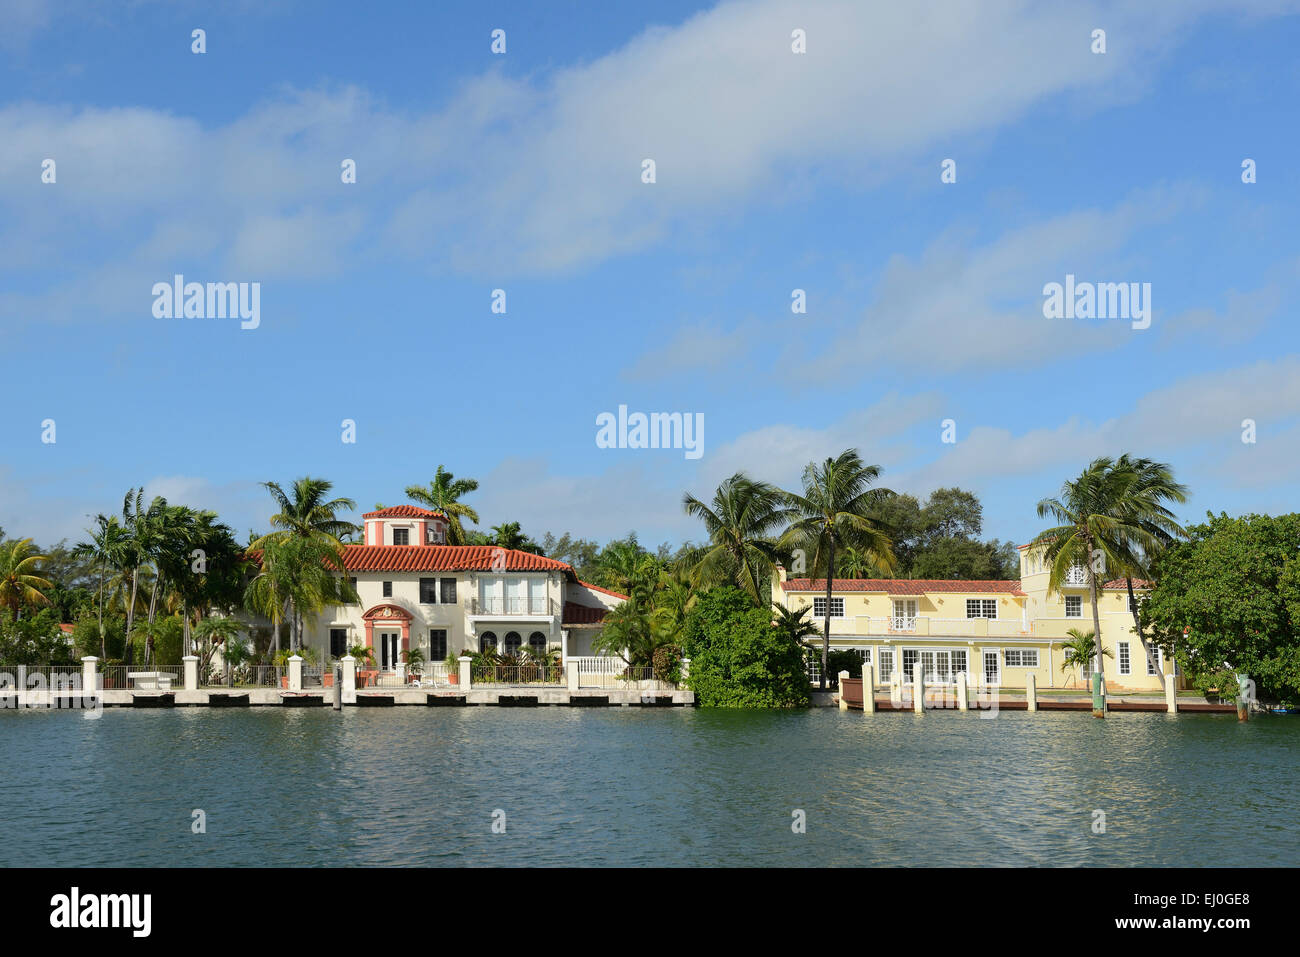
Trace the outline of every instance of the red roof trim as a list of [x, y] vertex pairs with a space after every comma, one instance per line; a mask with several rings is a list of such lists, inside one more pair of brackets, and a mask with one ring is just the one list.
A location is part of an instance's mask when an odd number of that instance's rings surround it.
[[363, 513], [362, 517], [365, 519], [387, 517], [447, 517], [443, 510], [431, 510], [409, 504], [389, 507], [375, 511]]
[[615, 597], [624, 600], [628, 600], [629, 596], [624, 594], [619, 593], [595, 584], [578, 579], [578, 584], [595, 591]]
[[[503, 549], [493, 546], [459, 546], [437, 545], [407, 546], [349, 544], [344, 546], [344, 566], [349, 571], [559, 571], [573, 577], [573, 570], [568, 564], [542, 556], [511, 549]], [[499, 553], [504, 553], [504, 568], [493, 568], [494, 560], [499, 564]]]

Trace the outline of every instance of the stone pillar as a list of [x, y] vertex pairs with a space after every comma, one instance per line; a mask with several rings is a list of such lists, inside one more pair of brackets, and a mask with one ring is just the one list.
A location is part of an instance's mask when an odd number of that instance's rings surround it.
[[339, 659], [342, 666], [342, 684], [341, 699], [343, 704], [355, 704], [357, 699], [356, 690], [356, 658], [349, 654]]
[[184, 668], [183, 674], [184, 678], [184, 690], [189, 691], [196, 691], [198, 688], [198, 656], [192, 655], [187, 655], [182, 657]]
[[873, 663], [865, 662], [863, 668], [863, 714], [871, 714], [875, 712], [874, 690], [875, 678], [875, 671]]
[[468, 656], [463, 655], [458, 658], [459, 670], [459, 686], [466, 691], [470, 690], [471, 684], [471, 667], [472, 659]]
[[293, 655], [288, 660], [288, 690], [292, 692], [300, 692], [302, 689], [302, 668], [303, 658], [299, 655]]
[[399, 685], [405, 686], [406, 681], [406, 670], [407, 666], [405, 662], [398, 661], [395, 666], [395, 669]]
[[897, 667], [891, 674], [889, 689], [891, 704], [896, 708], [900, 707], [902, 703], [902, 687], [900, 673]]
[[963, 671], [957, 674], [956, 683], [957, 706], [960, 711], [966, 711], [969, 709], [968, 678], [967, 673]]
[[1038, 710], [1036, 688], [1036, 677], [1032, 672], [1026, 675], [1026, 689], [1025, 689], [1027, 708], [1027, 712], [1035, 712]]
[[839, 710], [848, 710], [848, 704], [845, 698], [845, 688], [844, 683], [850, 676], [848, 671], [843, 670], [838, 672], [839, 700], [838, 702]]
[[95, 656], [82, 657], [82, 685], [83, 693], [90, 694], [98, 694], [97, 663], [99, 659]]
[[913, 709], [915, 713], [922, 714], [924, 711], [924, 678], [923, 665], [919, 657], [914, 667], [913, 696]]
[[565, 663], [565, 670], [567, 690], [571, 693], [575, 692], [579, 690], [579, 662], [575, 660], [570, 660]]
[[680, 676], [683, 683], [689, 677], [691, 660], [690, 658], [683, 658], [680, 667]]
[[1175, 683], [1175, 676], [1171, 672], [1164, 675], [1164, 689], [1167, 713], [1172, 714], [1177, 714], [1177, 707]]
[[1239, 721], [1249, 721], [1249, 691], [1251, 683], [1247, 675], [1239, 673], [1236, 675], [1238, 683], [1238, 694], [1236, 702], [1237, 715]]
[[568, 629], [561, 629], [561, 665], [565, 666], [569, 658], [568, 649], [568, 641], [569, 633]]

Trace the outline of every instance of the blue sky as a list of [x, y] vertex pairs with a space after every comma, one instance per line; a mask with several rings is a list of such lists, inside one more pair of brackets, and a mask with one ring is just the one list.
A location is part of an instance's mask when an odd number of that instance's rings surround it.
[[[658, 3], [650, 9], [604, 3], [223, 4], [17, 0], [0, 10], [0, 317], [8, 403], [0, 425], [0, 528], [44, 541], [77, 536], [93, 512], [115, 510], [130, 485], [218, 512], [242, 534], [271, 511], [260, 482], [320, 474], [364, 507], [396, 503], [439, 464], [482, 483], [472, 500], [485, 520], [606, 540], [634, 528], [650, 544], [699, 534], [679, 508], [684, 489], [704, 496], [737, 469], [793, 488], [806, 462], [853, 447], [885, 467], [883, 485], [918, 494], [957, 483], [984, 499], [987, 536], [1024, 541], [1040, 527], [1033, 505], [1094, 456], [1130, 451], [1170, 461], [1194, 494], [1183, 513], [1292, 510], [1300, 462], [1300, 375], [1294, 302], [1300, 279], [1296, 229], [1300, 3], [1260, 0], [1050, 4]], [[1043, 318], [1043, 286], [1070, 273], [1082, 280], [1151, 283], [1152, 324]], [[178, 273], [193, 281], [261, 282], [261, 324], [154, 318], [152, 286]], [[618, 408], [704, 414], [704, 452], [597, 448], [595, 416]], [[808, 314], [791, 314], [792, 289], [807, 290]], [[357, 183], [340, 182], [342, 159], [357, 161]], [[807, 31], [807, 54], [790, 52], [793, 29]], [[205, 29], [207, 53], [191, 53], [192, 29]], [[657, 182], [641, 183], [642, 159], [656, 160]], [[945, 158], [956, 160], [957, 183], [939, 181]], [[490, 312], [495, 288], [507, 293], [506, 315]], [[57, 182], [40, 182], [44, 159], [56, 159]], [[1256, 161], [1258, 182], [1241, 182], [1243, 159]], [[356, 443], [341, 442], [341, 420], [356, 421]], [[496, 28], [506, 30], [506, 55], [489, 50]], [[1106, 30], [1106, 53], [1090, 52], [1095, 28]], [[940, 442], [947, 418], [956, 421], [957, 443]], [[1242, 443], [1242, 420], [1256, 422], [1257, 441]], [[43, 420], [56, 421], [56, 442], [41, 442]]]

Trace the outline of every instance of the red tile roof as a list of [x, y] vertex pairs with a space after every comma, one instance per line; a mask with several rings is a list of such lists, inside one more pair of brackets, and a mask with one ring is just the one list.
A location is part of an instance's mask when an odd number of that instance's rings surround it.
[[[414, 546], [373, 546], [350, 544], [344, 546], [344, 565], [350, 571], [441, 571], [466, 570], [489, 571], [497, 570], [514, 571], [562, 571], [575, 580], [572, 568], [566, 563], [542, 556], [511, 549], [503, 549], [493, 546], [458, 546], [436, 545]], [[504, 569], [493, 567], [494, 556], [504, 551]]]
[[[882, 592], [893, 595], [913, 596], [933, 592], [960, 593], [1001, 593], [1024, 597], [1020, 580], [953, 580], [949, 579], [931, 580], [901, 579], [834, 579], [833, 590], [839, 592]], [[825, 592], [826, 580], [802, 579], [791, 579], [781, 583], [783, 591]]]
[[608, 609], [586, 606], [571, 602], [566, 602], [563, 608], [562, 625], [566, 626], [575, 625], [596, 624], [602, 621], [608, 612]]
[[612, 596], [626, 601], [630, 596], [622, 594], [592, 583], [578, 579], [578, 583], [586, 588]]
[[375, 511], [363, 513], [363, 519], [391, 517], [431, 517], [436, 516], [447, 517], [441, 509], [433, 510], [411, 505], [400, 505], [386, 508]]
[[[1125, 579], [1116, 579], [1104, 583], [1102, 587], [1105, 589], [1118, 589], [1127, 590], [1127, 585]], [[1133, 580], [1133, 586], [1135, 590], [1142, 589], [1149, 589], [1153, 586], [1149, 581], [1135, 578]]]

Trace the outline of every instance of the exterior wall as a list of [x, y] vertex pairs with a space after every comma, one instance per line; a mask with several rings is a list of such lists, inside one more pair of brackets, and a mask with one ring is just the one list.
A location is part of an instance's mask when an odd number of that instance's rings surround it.
[[[831, 648], [871, 648], [873, 663], [881, 660], [877, 649], [894, 648], [894, 669], [901, 668], [903, 649], [961, 649], [967, 652], [968, 667], [973, 674], [982, 674], [984, 650], [997, 652], [1003, 687], [1024, 687], [1028, 673], [1034, 673], [1038, 688], [1087, 688], [1088, 677], [1075, 668], [1062, 671], [1068, 629], [1093, 630], [1092, 610], [1087, 586], [1067, 586], [1059, 592], [1048, 592], [1048, 572], [1040, 557], [1023, 548], [1021, 553], [1023, 597], [981, 590], [928, 592], [915, 596], [917, 620], [911, 633], [893, 629], [893, 596], [884, 592], [834, 592], [832, 597], [844, 599], [844, 617], [831, 619]], [[1127, 590], [1103, 589], [1098, 599], [1102, 647], [1112, 654], [1103, 657], [1103, 669], [1108, 691], [1163, 691], [1161, 676], [1147, 674], [1147, 663], [1129, 611]], [[814, 597], [824, 597], [824, 591], [787, 591], [779, 586], [786, 579], [782, 570], [774, 583], [774, 594], [790, 609], [812, 606]], [[967, 598], [995, 599], [998, 619], [965, 619]], [[1020, 648], [1038, 650], [1038, 665], [1033, 668], [1006, 666], [1005, 651]], [[1130, 674], [1120, 674], [1119, 642], [1128, 642]], [[1066, 596], [1080, 596], [1080, 617], [1066, 617]], [[1166, 670], [1171, 662], [1160, 662]]]
[[[304, 640], [328, 657], [330, 630], [336, 628], [347, 628], [349, 645], [365, 644], [366, 629], [362, 614], [378, 605], [389, 604], [398, 606], [410, 614], [410, 646], [421, 648], [429, 658], [429, 630], [446, 629], [448, 651], [459, 655], [465, 650], [478, 651], [478, 637], [489, 630], [497, 636], [498, 649], [503, 646], [507, 632], [518, 632], [525, 644], [534, 631], [546, 634], [548, 647], [557, 647], [561, 644], [560, 613], [565, 600], [566, 584], [562, 575], [554, 572], [509, 572], [429, 571], [425, 572], [360, 572], [353, 575], [360, 600], [358, 605], [330, 607], [304, 628]], [[505, 614], [470, 616], [471, 600], [478, 597], [480, 581], [506, 579], [525, 582], [544, 581], [548, 606], [555, 614], [543, 616]], [[454, 578], [456, 582], [456, 603], [420, 603], [419, 598], [420, 578]], [[400, 624], [375, 622], [373, 630], [400, 630]], [[392, 596], [383, 596], [384, 581], [392, 582]], [[441, 598], [440, 584], [436, 597]]]

